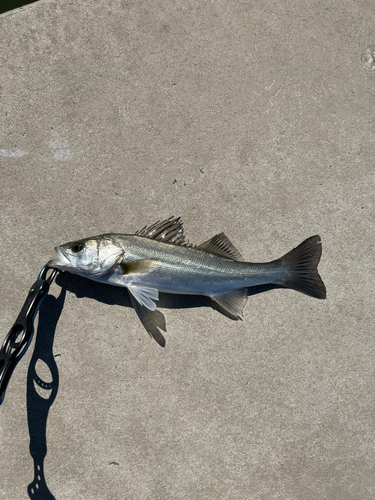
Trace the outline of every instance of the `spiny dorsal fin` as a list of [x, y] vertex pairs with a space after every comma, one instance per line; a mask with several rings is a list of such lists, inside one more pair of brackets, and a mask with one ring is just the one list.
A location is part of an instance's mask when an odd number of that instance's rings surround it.
[[225, 311], [232, 317], [235, 319], [243, 319], [243, 309], [246, 304], [247, 300], [247, 288], [233, 290], [232, 291], [219, 295], [211, 296], [212, 301], [213, 300]]
[[241, 261], [244, 259], [239, 252], [225, 235], [224, 233], [220, 233], [207, 241], [196, 247], [207, 252], [212, 253], [225, 258], [233, 260]]
[[135, 233], [135, 235], [142, 236], [151, 239], [183, 246], [191, 246], [185, 238], [184, 233], [183, 227], [183, 223], [179, 217], [175, 218], [173, 216], [163, 221], [158, 221], [150, 226], [146, 226], [140, 230]]

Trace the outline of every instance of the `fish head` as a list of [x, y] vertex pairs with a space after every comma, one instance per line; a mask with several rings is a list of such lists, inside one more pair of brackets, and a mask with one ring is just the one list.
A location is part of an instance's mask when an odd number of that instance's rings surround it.
[[49, 267], [69, 272], [94, 279], [98, 278], [110, 272], [119, 264], [123, 257], [124, 253], [123, 249], [108, 235], [99, 236], [88, 238], [66, 243], [55, 248], [58, 258], [48, 262]]

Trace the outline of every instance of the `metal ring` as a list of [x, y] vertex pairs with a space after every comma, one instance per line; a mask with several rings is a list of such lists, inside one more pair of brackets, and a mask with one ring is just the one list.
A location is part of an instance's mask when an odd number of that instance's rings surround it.
[[[50, 268], [47, 263], [42, 269], [39, 274], [37, 279], [46, 281], [48, 285], [50, 285], [55, 277], [58, 271], [57, 269], [51, 268]], [[52, 270], [52, 272], [49, 278], [47, 280], [47, 274], [49, 270]]]

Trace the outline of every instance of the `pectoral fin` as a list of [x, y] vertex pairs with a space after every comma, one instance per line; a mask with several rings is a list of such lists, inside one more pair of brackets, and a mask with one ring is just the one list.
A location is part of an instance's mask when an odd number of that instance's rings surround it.
[[243, 309], [246, 304], [247, 300], [247, 288], [234, 290], [220, 295], [212, 296], [211, 295], [211, 299], [215, 301], [219, 306], [231, 316], [237, 319], [243, 319]]
[[145, 274], [151, 271], [161, 263], [156, 260], [139, 260], [137, 261], [123, 262], [119, 265], [124, 275], [139, 274]]
[[141, 305], [152, 311], [156, 310], [156, 305], [153, 301], [159, 298], [158, 294], [158, 290], [154, 288], [145, 287], [140, 285], [128, 285], [128, 290]]

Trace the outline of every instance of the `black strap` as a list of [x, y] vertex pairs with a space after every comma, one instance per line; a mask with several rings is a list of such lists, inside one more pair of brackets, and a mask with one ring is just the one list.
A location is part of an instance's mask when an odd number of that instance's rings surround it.
[[11, 376], [18, 362], [25, 353], [28, 348], [33, 336], [33, 323], [35, 316], [42, 301], [48, 292], [50, 286], [57, 273], [57, 269], [53, 269], [49, 277], [47, 275], [50, 268], [46, 264], [40, 272], [37, 280], [31, 288], [20, 313], [5, 339], [0, 350], [0, 405], [4, 400], [5, 392]]

